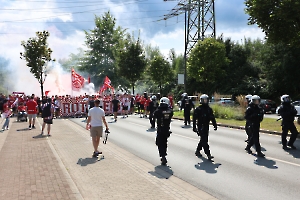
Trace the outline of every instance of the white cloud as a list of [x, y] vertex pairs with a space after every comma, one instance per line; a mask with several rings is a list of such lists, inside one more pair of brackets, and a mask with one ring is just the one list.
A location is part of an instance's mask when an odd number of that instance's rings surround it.
[[262, 31], [262, 30], [254, 26], [248, 26], [250, 27], [239, 29], [226, 29], [220, 30], [220, 34], [219, 35], [223, 34], [223, 38], [225, 39], [227, 38], [231, 38], [231, 40], [239, 43], [242, 42], [242, 43], [244, 42], [244, 38], [258, 39], [264, 39], [265, 35]]
[[[35, 37], [35, 31], [49, 30], [50, 34], [48, 41], [49, 46], [53, 51], [52, 57], [57, 59], [66, 58], [72, 53], [77, 53], [78, 48], [85, 48], [84, 44], [85, 36], [84, 32], [75, 27], [75, 25], [66, 23], [67, 31], [75, 30], [67, 33], [59, 29], [57, 24], [46, 23], [55, 19], [59, 19], [64, 22], [74, 21], [76, 18], [71, 12], [71, 7], [67, 13], [64, 9], [59, 9], [60, 5], [54, 0], [49, 0], [41, 2], [21, 1], [0, 1], [3, 9], [15, 9], [14, 11], [10, 10], [1, 10], [0, 17], [0, 56], [10, 60], [9, 68], [13, 70], [11, 79], [16, 90], [23, 91], [27, 93], [40, 93], [39, 84], [30, 72], [24, 61], [20, 59], [20, 52], [25, 51], [21, 45], [21, 41], [26, 41], [31, 37]], [[141, 39], [146, 44], [151, 44], [152, 47], [158, 46], [162, 53], [167, 56], [170, 49], [174, 48], [177, 54], [183, 54], [184, 50], [184, 30], [182, 21], [182, 28], [176, 28], [177, 23], [173, 26], [164, 26], [164, 24], [150, 23], [151, 19], [145, 19], [145, 15], [148, 17], [152, 15], [143, 13], [147, 6], [142, 9], [138, 4], [129, 4], [128, 1], [119, 1], [122, 3], [114, 3], [117, 1], [103, 0], [103, 6], [95, 6], [95, 8], [99, 8], [99, 12], [96, 16], [102, 16], [103, 13], [109, 10], [117, 20], [117, 24], [123, 28], [127, 28], [129, 33], [134, 32], [136, 38], [139, 30], [141, 34]], [[217, 37], [222, 33], [224, 38], [230, 37], [233, 41], [239, 41], [249, 37], [254, 39], [259, 38], [263, 38], [264, 34], [255, 26], [246, 26], [233, 28], [225, 28], [217, 23]], [[94, 13], [84, 13], [91, 18], [81, 18], [76, 15], [81, 21], [92, 21], [86, 26], [94, 28]], [[46, 82], [48, 90], [57, 91], [53, 88], [49, 88], [56, 77], [48, 76]], [[152, 0], [153, 4], [158, 3], [154, 9], [161, 9], [168, 4], [157, 0]], [[151, 30], [147, 29], [149, 25], [154, 27], [157, 26], [157, 29]], [[37, 9], [35, 10], [21, 11], [17, 9]], [[56, 8], [58, 9], [42, 10], [45, 8]], [[103, 9], [104, 4], [107, 9]], [[65, 81], [65, 77], [60, 78]], [[71, 6], [76, 4], [67, 4]], [[11, 24], [9, 21], [15, 21]]]

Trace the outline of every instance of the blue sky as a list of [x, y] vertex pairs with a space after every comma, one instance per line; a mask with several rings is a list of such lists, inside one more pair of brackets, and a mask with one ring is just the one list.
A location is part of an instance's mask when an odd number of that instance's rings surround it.
[[[178, 54], [183, 53], [184, 45], [184, 14], [167, 20], [158, 21], [171, 11], [181, 1], [147, 0], [41, 0], [0, 0], [0, 56], [9, 60], [11, 67], [20, 69], [20, 66], [25, 66], [25, 64], [19, 57], [19, 52], [23, 51], [21, 41], [35, 36], [36, 31], [48, 30], [50, 34], [48, 42], [53, 51], [53, 57], [57, 59], [68, 57], [70, 53], [77, 53], [79, 47], [85, 48], [84, 43], [84, 30], [94, 29], [94, 15], [101, 16], [105, 12], [110, 11], [117, 21], [117, 25], [127, 29], [129, 33], [134, 33], [137, 37], [139, 30], [141, 33], [141, 38], [145, 44], [150, 44], [153, 46], [158, 46], [165, 55], [173, 47]], [[223, 37], [239, 42], [245, 37], [249, 37], [255, 39], [259, 38], [263, 39], [264, 35], [261, 30], [254, 26], [247, 25], [247, 20], [248, 16], [244, 12], [244, 0], [215, 0], [216, 30], [216, 36], [223, 34]]]

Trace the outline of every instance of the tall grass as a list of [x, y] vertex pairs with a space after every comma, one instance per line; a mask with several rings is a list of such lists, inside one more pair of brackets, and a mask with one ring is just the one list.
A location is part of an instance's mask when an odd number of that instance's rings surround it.
[[213, 110], [214, 114], [216, 118], [227, 119], [244, 120], [244, 114], [241, 107], [240, 106], [236, 107], [230, 106], [225, 106], [214, 104], [215, 105], [211, 105], [211, 107]]

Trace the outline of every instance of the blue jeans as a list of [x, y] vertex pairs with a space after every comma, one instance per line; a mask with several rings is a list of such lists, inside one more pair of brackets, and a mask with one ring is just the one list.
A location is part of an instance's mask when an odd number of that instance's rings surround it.
[[11, 118], [7, 117], [2, 127], [2, 129], [6, 129], [4, 128], [9, 126], [10, 119]]

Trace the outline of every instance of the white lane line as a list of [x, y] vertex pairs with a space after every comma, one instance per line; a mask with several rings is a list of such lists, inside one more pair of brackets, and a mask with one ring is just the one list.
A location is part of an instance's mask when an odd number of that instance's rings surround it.
[[300, 164], [298, 164], [286, 161], [274, 158], [270, 157], [266, 157], [280, 162], [287, 164], [293, 165], [299, 167], [300, 167]]
[[137, 126], [143, 127], [147, 128], [147, 126], [141, 125], [136, 123], [130, 122], [127, 123], [133, 124]]
[[[288, 164], [295, 166], [300, 167], [300, 164], [298, 164], [282, 160], [271, 157], [267, 157], [267, 158], [275, 160], [283, 163]], [[174, 135], [184, 138], [193, 140], [197, 141], [200, 139], [197, 139], [181, 135], [174, 133], [171, 134]], [[147, 128], [147, 126], [141, 125], [136, 123], [130, 122], [127, 123], [133, 124], [138, 126]]]

